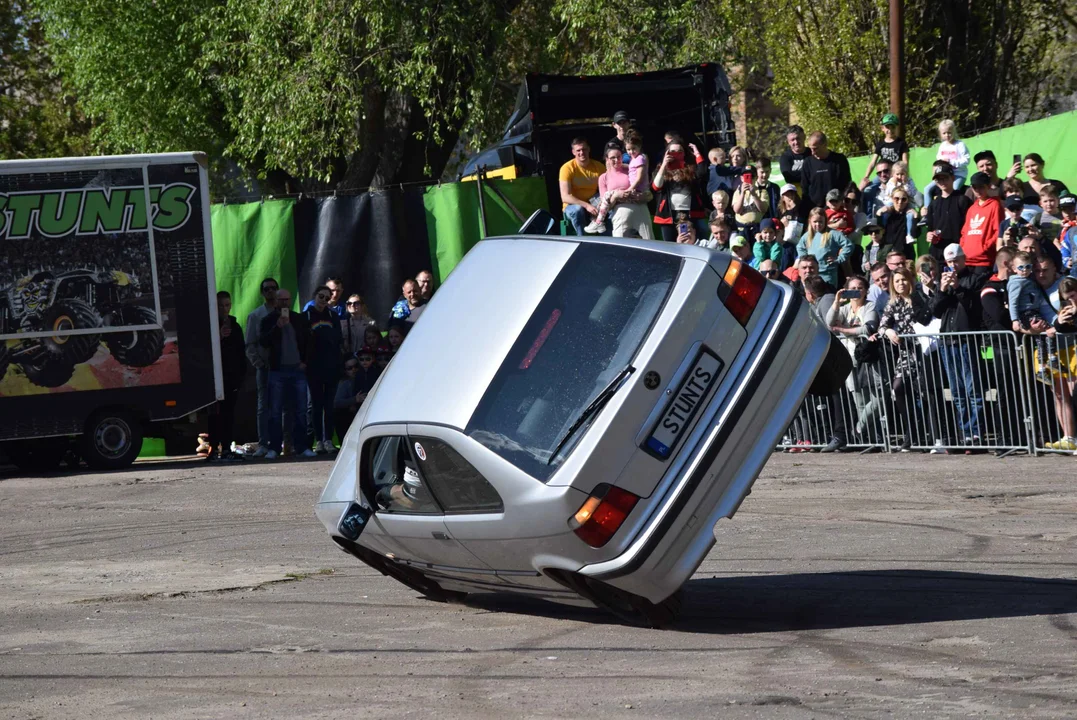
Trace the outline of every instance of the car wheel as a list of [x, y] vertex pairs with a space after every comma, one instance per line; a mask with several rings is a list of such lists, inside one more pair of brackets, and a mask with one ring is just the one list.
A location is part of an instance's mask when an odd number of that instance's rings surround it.
[[598, 580], [576, 573], [563, 573], [558, 579], [569, 586], [586, 599], [615, 616], [627, 624], [639, 627], [664, 628], [675, 622], [679, 616], [682, 608], [682, 591], [679, 590], [658, 604], [647, 599]]
[[97, 411], [87, 422], [84, 433], [80, 439], [80, 454], [90, 468], [101, 470], [114, 470], [124, 468], [132, 464], [141, 450], [143, 437], [143, 430], [141, 425], [130, 411], [122, 408]]
[[410, 588], [422, 594], [428, 599], [439, 602], [462, 602], [467, 593], [443, 589], [438, 583], [419, 572], [407, 566], [393, 562], [370, 550], [358, 544], [343, 538], [333, 536], [333, 540], [345, 551], [383, 574], [393, 578]]

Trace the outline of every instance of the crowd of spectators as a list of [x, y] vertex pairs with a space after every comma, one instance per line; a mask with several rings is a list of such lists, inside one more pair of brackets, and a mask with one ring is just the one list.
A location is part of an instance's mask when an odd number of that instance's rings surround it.
[[241, 459], [231, 450], [235, 403], [248, 366], [253, 366], [256, 378], [258, 443], [249, 455], [273, 460], [283, 455], [310, 457], [337, 451], [333, 436], [341, 440], [381, 373], [403, 342], [435, 291], [432, 272], [424, 271], [402, 283], [402, 296], [383, 325], [371, 317], [361, 295], [346, 293], [342, 279], [332, 276], [314, 290], [313, 297], [295, 313], [292, 291], [281, 287], [274, 278], [264, 278], [259, 289], [264, 302], [247, 316], [245, 333], [231, 313], [231, 299], [227, 291], [218, 293], [219, 334], [224, 372], [225, 398], [211, 410], [208, 459], [212, 461], [235, 461]]
[[[605, 219], [653, 208], [652, 222], [638, 228], [613, 220], [613, 235], [648, 238], [653, 223], [664, 241], [695, 244], [734, 254], [772, 280], [791, 283], [850, 350], [856, 369], [847, 390], [855, 400], [857, 435], [872, 427], [885, 401], [904, 421], [899, 449], [906, 450], [926, 437], [940, 454], [947, 448], [1012, 444], [1019, 431], [993, 422], [994, 444], [987, 440], [982, 370], [965, 333], [994, 331], [1034, 337], [1034, 378], [1051, 389], [1061, 438], [1038, 440], [1047, 449], [1077, 451], [1073, 401], [1077, 362], [1073, 333], [1077, 311], [1077, 200], [1062, 181], [1047, 177], [1045, 159], [1037, 153], [1014, 157], [1005, 177], [998, 176], [999, 161], [990, 149], [971, 154], [951, 119], [938, 123], [940, 145], [928, 179], [911, 177], [908, 146], [899, 134], [899, 117], [886, 113], [864, 176], [853, 183], [847, 157], [828, 146], [826, 134], [789, 126], [786, 149], [778, 159], [784, 185], [769, 182], [771, 160], [743, 147], [709, 149], [706, 155], [675, 132], [666, 132], [663, 156], [653, 163], [647, 190], [647, 159], [626, 111], [614, 116], [615, 135], [603, 149], [604, 164], [591, 159], [589, 145], [582, 137], [572, 141], [573, 158], [562, 166], [559, 179], [565, 217], [575, 234], [609, 233]], [[944, 390], [923, 371], [922, 345], [907, 339], [912, 334], [942, 333], [929, 349], [938, 353], [955, 418], [950, 427], [938, 415]], [[843, 418], [831, 417], [834, 430], [823, 452], [843, 450], [848, 442]], [[995, 388], [998, 407], [1016, 407], [1015, 388]], [[1000, 343], [993, 357], [1016, 368], [1008, 345]], [[917, 404], [926, 427], [915, 427], [910, 404]], [[877, 398], [868, 389], [888, 386], [889, 398]], [[917, 258], [918, 243], [928, 251]]]

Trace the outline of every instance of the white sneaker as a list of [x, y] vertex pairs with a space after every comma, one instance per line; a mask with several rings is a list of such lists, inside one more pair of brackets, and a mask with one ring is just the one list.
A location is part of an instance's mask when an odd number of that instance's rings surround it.
[[300, 457], [309, 458], [317, 457], [317, 454], [313, 450], [308, 448], [300, 453], [299, 454]]
[[600, 223], [597, 221], [593, 221], [585, 227], [584, 232], [588, 234], [601, 234], [606, 231], [606, 227], [605, 223]]
[[255, 451], [250, 456], [257, 458], [265, 457], [271, 452], [266, 447], [259, 445]]
[[264, 455], [266, 460], [274, 460], [278, 458], [278, 453], [273, 450], [267, 450]]

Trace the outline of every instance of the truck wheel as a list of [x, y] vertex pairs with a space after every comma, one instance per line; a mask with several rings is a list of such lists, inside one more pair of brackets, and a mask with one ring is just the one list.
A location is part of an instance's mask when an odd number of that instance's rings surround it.
[[45, 355], [39, 362], [31, 363], [23, 363], [21, 366], [25, 375], [32, 383], [41, 387], [59, 387], [67, 383], [71, 378], [74, 372], [74, 364], [66, 360], [61, 356]]
[[[41, 317], [41, 321], [43, 329], [56, 331], [97, 328], [103, 324], [100, 315], [94, 307], [85, 301], [75, 298], [71, 298], [58, 301], [49, 307]], [[43, 338], [43, 343], [49, 352], [59, 356], [72, 364], [79, 364], [87, 361], [95, 354], [100, 343], [100, 334], [89, 334], [85, 335], [60, 335]]]
[[[106, 342], [113, 357], [122, 364], [133, 367], [147, 367], [157, 361], [161, 356], [164, 344], [164, 334], [161, 329], [124, 331], [107, 335]], [[157, 320], [155, 311], [149, 308], [137, 306], [121, 308], [111, 319], [110, 325], [133, 325], [156, 324]]]
[[129, 410], [119, 408], [98, 411], [92, 415], [85, 425], [85, 431], [80, 440], [80, 453], [82, 457], [91, 468], [99, 470], [114, 470], [124, 468], [133, 463], [141, 450], [143, 438], [143, 430], [141, 425]]
[[627, 624], [639, 627], [664, 628], [675, 622], [679, 616], [682, 608], [682, 592], [679, 590], [661, 602], [654, 603], [642, 597], [595, 579], [576, 573], [559, 573], [555, 574], [547, 572], [555, 579], [570, 587], [586, 599], [615, 616]]

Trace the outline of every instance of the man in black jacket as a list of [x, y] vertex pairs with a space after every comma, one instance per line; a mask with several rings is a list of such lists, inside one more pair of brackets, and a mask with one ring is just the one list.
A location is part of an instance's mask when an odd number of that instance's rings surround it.
[[788, 128], [786, 136], [788, 146], [779, 158], [779, 165], [784, 181], [796, 185], [800, 190], [802, 179], [802, 167], [804, 160], [812, 154], [805, 148], [805, 136], [804, 129], [798, 125], [793, 125]]
[[929, 253], [938, 261], [942, 261], [944, 248], [952, 243], [959, 243], [967, 211], [973, 202], [963, 193], [954, 190], [954, 170], [949, 163], [942, 161], [934, 165], [933, 180], [941, 194], [932, 199], [926, 213], [927, 238], [930, 244]]
[[[954, 242], [944, 249], [944, 258], [949, 267], [942, 274], [939, 291], [935, 297], [932, 313], [941, 320], [940, 332], [950, 334], [977, 331], [981, 328], [980, 292], [987, 278], [984, 274], [971, 272], [965, 263], [965, 255], [960, 245]], [[939, 347], [957, 415], [957, 425], [961, 435], [957, 438], [950, 438], [951, 442], [959, 442], [963, 439], [967, 445], [982, 443], [982, 428], [983, 397], [977, 360], [970, 351], [971, 342], [968, 336], [944, 336]]]
[[827, 139], [824, 133], [817, 131], [810, 135], [807, 145], [812, 154], [804, 159], [802, 167], [802, 194], [811, 207], [826, 207], [826, 194], [833, 189], [843, 192], [852, 180], [848, 160], [843, 154], [828, 150]]
[[[1018, 397], [1019, 381], [1018, 377], [1019, 367], [1016, 357], [1016, 343], [1021, 341], [1012, 339], [1007, 290], [1007, 281], [1012, 272], [1011, 263], [1016, 251], [1011, 247], [1002, 247], [996, 255], [996, 273], [987, 280], [980, 292], [983, 330], [999, 333], [986, 338], [992, 349], [991, 371], [986, 375], [997, 393], [997, 401], [992, 415], [1000, 445], [1025, 445], [1022, 435], [1021, 406]], [[1000, 449], [997, 454], [1006, 454], [1010, 450]]]
[[278, 291], [276, 306], [261, 322], [260, 344], [269, 348], [269, 384], [268, 391], [270, 411], [269, 427], [270, 435], [270, 450], [265, 456], [267, 460], [276, 459], [281, 451], [283, 438], [282, 413], [285, 407], [290, 407], [293, 414], [293, 438], [296, 453], [303, 457], [316, 457], [315, 453], [308, 446], [300, 450], [300, 446], [306, 441], [307, 433], [306, 409], [308, 388], [305, 373], [311, 335], [305, 314], [291, 312], [292, 298], [289, 290], [282, 288]]
[[206, 461], [233, 461], [240, 459], [231, 452], [231, 445], [233, 438], [235, 407], [248, 365], [245, 350], [243, 332], [236, 318], [230, 315], [232, 304], [230, 293], [221, 290], [217, 295], [219, 330], [219, 341], [224, 391], [224, 399], [219, 402], [210, 410], [209, 421], [209, 440], [210, 450]]

